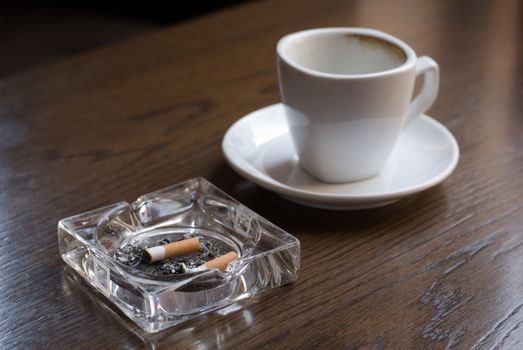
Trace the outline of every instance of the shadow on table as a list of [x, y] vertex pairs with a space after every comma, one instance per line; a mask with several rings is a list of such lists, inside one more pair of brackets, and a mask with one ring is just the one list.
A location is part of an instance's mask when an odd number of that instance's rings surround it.
[[408, 218], [413, 218], [425, 211], [431, 211], [435, 214], [445, 212], [447, 205], [446, 193], [441, 186], [410, 196], [390, 205], [378, 208], [359, 210], [336, 211], [312, 208], [294, 203], [283, 198], [272, 192], [262, 188], [236, 174], [224, 161], [223, 163], [211, 172], [208, 179], [227, 193], [265, 218], [286, 230], [299, 237], [310, 234], [315, 236], [329, 234], [342, 231], [349, 235], [356, 231], [362, 234], [373, 232], [376, 227], [394, 223], [396, 230], [401, 229], [401, 225], [410, 226]]

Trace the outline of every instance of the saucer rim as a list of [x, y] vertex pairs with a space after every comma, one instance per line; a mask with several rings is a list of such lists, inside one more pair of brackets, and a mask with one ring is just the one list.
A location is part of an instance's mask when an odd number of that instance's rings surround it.
[[[243, 157], [239, 156], [252, 166], [255, 171], [255, 175], [234, 162], [234, 155], [231, 155], [232, 151], [227, 147], [227, 142], [231, 135], [238, 126], [249, 121], [249, 119], [256, 118], [258, 114], [262, 114], [266, 110], [279, 108], [283, 103], [276, 103], [253, 111], [245, 115], [232, 124], [228, 129], [225, 134], [222, 141], [222, 151], [228, 164], [238, 173], [247, 179], [260, 186], [266, 188], [279, 194], [302, 199], [342, 203], [349, 201], [352, 203], [375, 201], [386, 201], [420, 192], [441, 183], [445, 179], [454, 171], [458, 163], [460, 154], [458, 143], [452, 133], [442, 124], [428, 115], [424, 114], [413, 120], [413, 124], [417, 122], [421, 119], [442, 132], [450, 143], [452, 152], [452, 158], [447, 167], [436, 176], [419, 184], [394, 191], [385, 192], [381, 193], [353, 195], [345, 193], [329, 193], [303, 190], [291, 187], [274, 179], [260, 171]], [[337, 184], [321, 183], [326, 186], [336, 186], [341, 184]]]

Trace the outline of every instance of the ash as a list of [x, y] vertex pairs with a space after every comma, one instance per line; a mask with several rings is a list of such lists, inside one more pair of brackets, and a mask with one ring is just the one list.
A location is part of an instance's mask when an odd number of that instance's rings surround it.
[[[166, 259], [149, 264], [144, 261], [144, 252], [147, 247], [128, 245], [118, 248], [114, 254], [114, 258], [121, 263], [146, 273], [158, 275], [174, 275], [183, 273], [182, 262], [188, 268], [198, 267], [206, 262], [226, 253], [229, 249], [219, 242], [214, 242], [200, 237], [201, 244], [201, 248], [199, 252], [183, 256]], [[164, 239], [149, 247], [167, 244], [178, 240]]]

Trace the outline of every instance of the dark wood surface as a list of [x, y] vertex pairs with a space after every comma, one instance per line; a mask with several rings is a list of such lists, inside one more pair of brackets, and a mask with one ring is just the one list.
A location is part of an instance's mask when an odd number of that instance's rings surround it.
[[[117, 45], [95, 51], [0, 81], [0, 348], [5, 349], [68, 348], [72, 349], [157, 348], [211, 349], [216, 348], [291, 349], [400, 349], [415, 348], [458, 349], [523, 348], [523, 3], [519, 1], [461, 1], [374, 0], [368, 1], [277, 1], [252, 3], [194, 20]], [[441, 66], [441, 92], [429, 114], [449, 127], [461, 146], [461, 160], [454, 174], [437, 187], [384, 208], [353, 212], [332, 212], [307, 208], [287, 201], [241, 178], [227, 166], [219, 149], [224, 132], [238, 118], [252, 110], [279, 101], [275, 63], [275, 43], [284, 34], [306, 28], [329, 26], [361, 26], [379, 28], [406, 40], [420, 54], [431, 55]], [[58, 219], [121, 200], [125, 200], [197, 176], [204, 176], [254, 210], [301, 239], [302, 246], [302, 270], [298, 282], [264, 294], [229, 315], [215, 314], [148, 337], [76, 282], [57, 253], [56, 226]]]

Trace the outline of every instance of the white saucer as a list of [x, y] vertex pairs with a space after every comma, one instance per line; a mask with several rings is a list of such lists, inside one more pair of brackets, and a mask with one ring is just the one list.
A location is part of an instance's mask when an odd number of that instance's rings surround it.
[[298, 165], [298, 160], [288, 130], [282, 104], [275, 104], [250, 113], [233, 124], [226, 133], [221, 147], [227, 160], [233, 169], [249, 180], [290, 200], [304, 205], [321, 208], [338, 210], [371, 208], [387, 205], [407, 196], [435, 186], [449, 176], [456, 166], [459, 158], [459, 149], [455, 138], [442, 124], [424, 114], [415, 120], [404, 130], [402, 135], [380, 175], [363, 181], [340, 184], [330, 184], [321, 182], [310, 176]]

